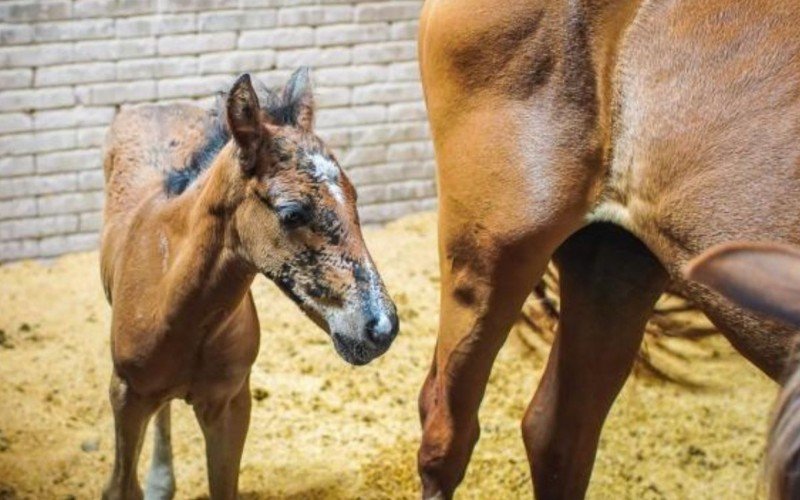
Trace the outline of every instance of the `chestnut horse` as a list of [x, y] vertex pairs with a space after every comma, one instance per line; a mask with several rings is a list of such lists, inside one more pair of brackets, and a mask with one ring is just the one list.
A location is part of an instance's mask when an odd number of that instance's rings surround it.
[[[727, 243], [712, 248], [690, 262], [685, 272], [689, 279], [697, 281], [718, 291], [737, 304], [777, 319], [796, 328], [800, 328], [800, 250], [786, 245], [742, 243]], [[800, 367], [795, 356], [790, 374], [780, 395], [770, 431], [766, 456], [766, 473], [769, 498], [776, 500], [789, 500], [800, 498]]]
[[105, 151], [106, 201], [101, 257], [102, 280], [113, 310], [111, 330], [113, 369], [110, 392], [116, 427], [116, 452], [112, 476], [104, 492], [104, 498], [142, 498], [136, 470], [144, 431], [151, 416], [157, 413], [154, 453], [146, 488], [147, 498], [172, 498], [175, 489], [170, 446], [170, 400], [181, 397], [192, 405], [205, 437], [210, 494], [212, 499], [236, 498], [240, 461], [250, 416], [249, 374], [259, 348], [259, 321], [249, 288], [257, 272], [266, 275], [313, 320], [329, 333], [339, 354], [351, 364], [363, 365], [386, 351], [399, 329], [396, 312], [362, 239], [356, 207], [356, 192], [331, 152], [313, 131], [313, 101], [307, 69], [296, 71], [280, 96], [261, 88], [261, 103], [248, 75], [239, 78], [222, 102], [224, 111], [212, 114], [190, 105], [141, 106], [122, 111], [112, 123]]
[[745, 357], [773, 378], [781, 376], [794, 331], [734, 306], [714, 291], [687, 281], [680, 271], [689, 260], [713, 245], [730, 240], [763, 240], [800, 244], [800, 9], [790, 0], [425, 0], [419, 32], [419, 61], [437, 160], [440, 212], [441, 318], [434, 360], [419, 400], [423, 434], [418, 459], [424, 497], [450, 497], [462, 479], [479, 432], [477, 413], [494, 359], [522, 305], [552, 256], [560, 268], [562, 307], [558, 333], [543, 376], [521, 424], [537, 498], [580, 498], [585, 495], [605, 417], [630, 371], [652, 307], [669, 282], [700, 307]]

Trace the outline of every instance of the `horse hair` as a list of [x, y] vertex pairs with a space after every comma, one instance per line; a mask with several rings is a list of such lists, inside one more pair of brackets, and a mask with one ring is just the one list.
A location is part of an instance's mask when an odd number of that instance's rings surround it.
[[[166, 193], [170, 196], [176, 196], [182, 193], [210, 166], [219, 153], [231, 138], [226, 119], [226, 107], [227, 97], [230, 89], [218, 92], [215, 106], [209, 111], [210, 117], [210, 125], [207, 129], [203, 143], [192, 153], [187, 164], [184, 168], [171, 170], [166, 173], [164, 186]], [[297, 93], [279, 93], [268, 88], [259, 80], [251, 76], [261, 109], [269, 116], [272, 123], [281, 126], [296, 126], [296, 113], [299, 99]], [[289, 82], [287, 86], [292, 86], [294, 82]]]

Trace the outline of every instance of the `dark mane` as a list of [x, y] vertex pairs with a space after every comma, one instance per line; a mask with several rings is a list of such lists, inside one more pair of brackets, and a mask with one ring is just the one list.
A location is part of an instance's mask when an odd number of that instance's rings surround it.
[[165, 176], [165, 191], [170, 196], [175, 196], [184, 192], [211, 164], [230, 138], [228, 129], [218, 107], [215, 111], [210, 111], [211, 116], [210, 125], [206, 132], [205, 139], [197, 150], [192, 153], [185, 168], [178, 170], [170, 170]]
[[[188, 163], [183, 169], [169, 171], [166, 175], [164, 184], [166, 193], [170, 196], [176, 196], [182, 193], [210, 166], [219, 153], [231, 138], [227, 125], [226, 114], [226, 105], [229, 89], [218, 93], [214, 109], [210, 110], [210, 123], [204, 140], [197, 150], [190, 156]], [[297, 105], [291, 95], [283, 95], [268, 88], [257, 79], [252, 79], [258, 98], [261, 109], [269, 116], [272, 123], [281, 126], [296, 126], [296, 109]]]

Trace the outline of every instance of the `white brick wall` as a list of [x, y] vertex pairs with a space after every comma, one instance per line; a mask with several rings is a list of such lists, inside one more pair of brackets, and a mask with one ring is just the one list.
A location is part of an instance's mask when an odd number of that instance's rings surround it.
[[422, 0], [3, 0], [0, 4], [0, 262], [31, 257], [47, 257], [96, 247], [102, 218], [102, 192], [101, 149], [108, 124], [120, 106], [131, 103], [193, 99], [207, 104], [212, 93], [241, 72], [252, 72], [269, 85], [280, 85], [300, 64], [314, 67], [318, 106], [317, 130], [335, 149], [350, 177], [359, 186], [362, 220], [377, 223], [435, 206], [434, 167], [416, 61], [417, 19]]

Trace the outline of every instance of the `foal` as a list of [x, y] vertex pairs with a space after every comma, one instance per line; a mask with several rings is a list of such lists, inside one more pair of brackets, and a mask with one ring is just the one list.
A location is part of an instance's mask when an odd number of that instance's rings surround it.
[[226, 96], [224, 113], [207, 113], [191, 105], [143, 106], [121, 112], [111, 125], [104, 161], [107, 194], [101, 256], [102, 281], [113, 310], [111, 330], [113, 367], [110, 394], [116, 426], [116, 452], [113, 473], [104, 493], [104, 498], [142, 498], [136, 471], [144, 430], [151, 416], [157, 413], [154, 454], [146, 488], [147, 498], [171, 498], [175, 491], [169, 435], [171, 399], [182, 398], [192, 405], [205, 437], [210, 496], [214, 499], [236, 498], [240, 460], [250, 417], [249, 375], [259, 347], [259, 321], [249, 288], [257, 272], [266, 275], [317, 324], [329, 333], [338, 352], [347, 362], [362, 366], [386, 351], [398, 331], [396, 308], [389, 298], [362, 238], [356, 207], [356, 193], [334, 156], [313, 132], [313, 99], [306, 68], [296, 71], [280, 96], [261, 88], [261, 103], [248, 75], [241, 76]]

